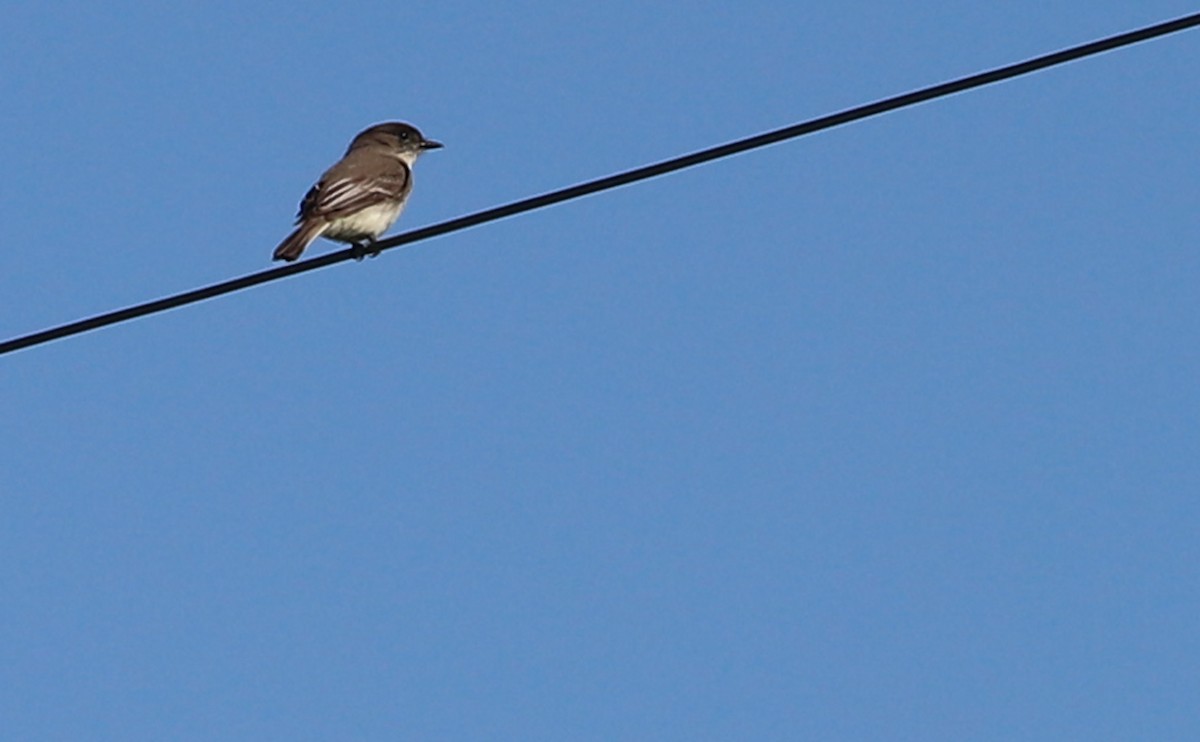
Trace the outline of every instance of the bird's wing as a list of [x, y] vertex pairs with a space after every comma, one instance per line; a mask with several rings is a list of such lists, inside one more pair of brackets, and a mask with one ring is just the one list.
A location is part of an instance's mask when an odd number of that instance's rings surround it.
[[333, 220], [379, 203], [402, 198], [409, 183], [409, 170], [403, 166], [394, 171], [363, 177], [352, 174], [341, 178], [330, 172], [310, 189], [299, 206], [297, 221], [316, 216]]

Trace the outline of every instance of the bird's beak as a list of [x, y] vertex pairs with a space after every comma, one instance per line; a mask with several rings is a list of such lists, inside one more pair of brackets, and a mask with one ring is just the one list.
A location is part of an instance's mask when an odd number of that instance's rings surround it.
[[444, 145], [440, 142], [432, 140], [424, 140], [421, 145], [421, 149], [428, 150], [442, 148]]

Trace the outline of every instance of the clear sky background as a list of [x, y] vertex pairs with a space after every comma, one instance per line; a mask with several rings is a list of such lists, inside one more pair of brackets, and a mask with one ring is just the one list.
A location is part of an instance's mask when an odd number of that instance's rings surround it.
[[[1200, 735], [1200, 248], [1198, 141], [1200, 34], [1193, 31], [593, 197], [3, 357], [3, 451], [0, 466], [0, 737], [25, 740], [356, 739], [1186, 739]], [[426, 224], [1198, 10], [1194, 3], [1159, 0], [1046, 2], [614, 2], [7, 3], [0, 55], [0, 148], [6, 248], [0, 252], [0, 335], [4, 338], [266, 268], [302, 194], [365, 125], [401, 118], [448, 145], [422, 159], [402, 229]]]

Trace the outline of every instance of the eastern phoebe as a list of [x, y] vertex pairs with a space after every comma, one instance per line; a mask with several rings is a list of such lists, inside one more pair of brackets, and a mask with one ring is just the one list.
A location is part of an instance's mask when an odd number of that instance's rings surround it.
[[343, 158], [329, 168], [302, 199], [296, 221], [297, 227], [274, 251], [273, 260], [295, 261], [318, 236], [347, 243], [354, 247], [356, 258], [361, 259], [366, 249], [397, 220], [412, 189], [412, 166], [424, 151], [443, 147], [441, 143], [425, 139], [416, 128], [406, 123], [390, 122], [373, 126], [356, 135]]

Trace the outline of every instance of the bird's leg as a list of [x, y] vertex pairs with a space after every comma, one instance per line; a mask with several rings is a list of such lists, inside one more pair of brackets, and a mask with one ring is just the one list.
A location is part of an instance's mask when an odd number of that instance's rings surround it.
[[361, 240], [350, 243], [353, 258], [358, 262], [362, 261], [364, 257], [376, 258], [382, 250], [377, 248], [373, 249], [376, 242], [375, 238], [367, 236]]

